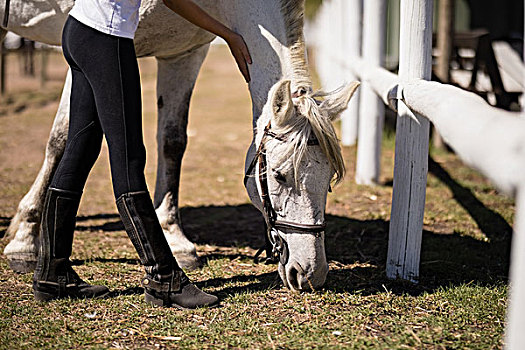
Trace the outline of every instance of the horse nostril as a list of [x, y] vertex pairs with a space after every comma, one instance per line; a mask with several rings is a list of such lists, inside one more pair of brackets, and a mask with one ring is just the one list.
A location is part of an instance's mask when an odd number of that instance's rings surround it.
[[293, 264], [288, 271], [287, 276], [288, 282], [291, 289], [296, 290], [300, 290], [301, 288], [300, 289], [298, 278], [299, 280], [299, 272], [295, 267]]
[[290, 264], [290, 266], [287, 271], [287, 278], [289, 286], [291, 289], [300, 291], [305, 290], [311, 288], [307, 282], [308, 278], [305, 273], [305, 272], [298, 262], [295, 261]]

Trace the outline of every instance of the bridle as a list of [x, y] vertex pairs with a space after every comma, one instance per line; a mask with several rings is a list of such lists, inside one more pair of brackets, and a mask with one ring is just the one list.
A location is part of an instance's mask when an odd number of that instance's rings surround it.
[[[270, 137], [283, 141], [285, 140], [284, 135], [279, 135], [271, 131], [271, 120], [265, 128], [261, 142], [245, 174], [244, 181], [245, 187], [250, 176], [255, 170], [255, 166], [259, 164], [259, 182], [261, 190], [260, 194], [264, 215], [266, 232], [265, 239], [265, 246], [258, 250], [254, 258], [257, 261], [262, 252], [266, 251], [265, 263], [275, 263], [280, 262], [285, 266], [289, 257], [289, 251], [286, 243], [277, 230], [291, 230], [296, 233], [320, 235], [324, 230], [326, 226], [325, 222], [318, 224], [305, 224], [282, 220], [277, 220], [277, 214], [272, 205], [268, 190], [267, 171], [266, 148], [266, 140]], [[319, 143], [317, 139], [309, 139], [307, 145], [318, 145]]]
[[[285, 135], [279, 135], [271, 131], [271, 120], [265, 128], [260, 144], [245, 174], [244, 181], [244, 185], [246, 186], [248, 179], [255, 170], [255, 166], [259, 164], [259, 176], [258, 178], [261, 191], [260, 195], [264, 214], [266, 232], [265, 239], [265, 246], [258, 250], [254, 258], [257, 261], [262, 252], [266, 251], [265, 263], [275, 263], [280, 262], [285, 266], [289, 257], [289, 251], [286, 243], [277, 230], [290, 230], [296, 233], [319, 235], [324, 231], [326, 226], [325, 222], [318, 224], [305, 224], [282, 220], [277, 219], [277, 214], [272, 205], [268, 190], [267, 171], [266, 146], [266, 142], [269, 137], [279, 140], [284, 141]], [[307, 145], [319, 145], [318, 139], [309, 139]]]

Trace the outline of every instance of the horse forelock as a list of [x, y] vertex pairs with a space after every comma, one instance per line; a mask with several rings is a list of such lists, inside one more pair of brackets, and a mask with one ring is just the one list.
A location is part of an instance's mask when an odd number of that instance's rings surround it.
[[287, 149], [282, 155], [282, 162], [291, 157], [293, 166], [294, 176], [297, 184], [300, 178], [300, 165], [303, 159], [308, 156], [308, 148], [310, 139], [315, 136], [323, 153], [327, 158], [331, 167], [335, 171], [334, 182], [339, 183], [343, 178], [345, 174], [345, 167], [341, 149], [337, 135], [329, 117], [322, 112], [316, 100], [310, 94], [294, 98], [296, 113], [287, 121], [286, 126], [276, 127], [274, 131], [280, 134], [286, 134], [288, 143]]

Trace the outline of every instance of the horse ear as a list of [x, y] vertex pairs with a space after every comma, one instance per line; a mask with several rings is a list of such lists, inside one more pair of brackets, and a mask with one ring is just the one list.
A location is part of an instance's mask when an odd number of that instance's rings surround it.
[[291, 84], [290, 80], [283, 80], [277, 84], [274, 90], [271, 103], [272, 103], [273, 120], [276, 125], [283, 125], [291, 116], [293, 112], [294, 108], [292, 99], [291, 90], [290, 86]]
[[343, 86], [335, 92], [327, 96], [327, 98], [320, 104], [320, 109], [326, 112], [329, 118], [333, 121], [339, 117], [340, 113], [344, 111], [347, 107], [351, 97], [359, 86], [361, 82], [355, 81], [354, 82], [347, 84]]

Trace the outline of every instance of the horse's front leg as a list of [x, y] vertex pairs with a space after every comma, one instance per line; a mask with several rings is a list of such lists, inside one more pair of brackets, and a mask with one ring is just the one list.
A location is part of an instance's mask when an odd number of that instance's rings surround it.
[[182, 159], [187, 143], [187, 130], [189, 103], [198, 73], [208, 50], [209, 44], [199, 48], [175, 57], [167, 58], [158, 58], [158, 81], [157, 86], [158, 108], [158, 129], [157, 133], [158, 151], [158, 167], [154, 200], [158, 216], [171, 249], [181, 267], [188, 269], [194, 269], [201, 266], [194, 244], [185, 236], [181, 224], [179, 209], [179, 189]]
[[7, 238], [14, 237], [9, 244], [5, 247], [4, 252], [12, 269], [17, 272], [29, 272], [33, 270], [36, 264], [38, 248], [38, 240], [42, 210], [46, 191], [50, 183], [57, 166], [63, 154], [67, 137], [69, 118], [69, 109], [71, 86], [71, 75], [68, 71], [59, 106], [50, 134], [46, 148], [44, 163], [28, 193], [22, 199], [7, 231]]

